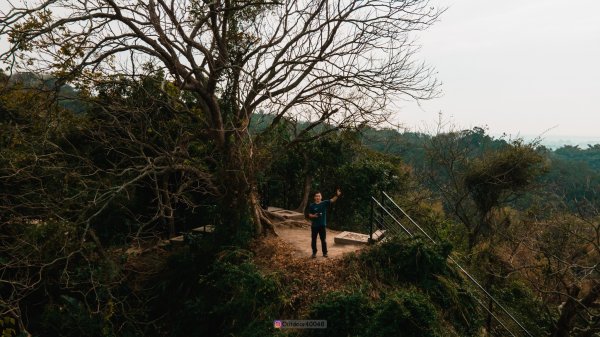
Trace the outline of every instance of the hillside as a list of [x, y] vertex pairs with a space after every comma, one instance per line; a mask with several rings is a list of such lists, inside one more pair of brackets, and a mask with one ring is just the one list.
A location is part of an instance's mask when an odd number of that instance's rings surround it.
[[[0, 306], [4, 331], [50, 336], [222, 336], [317, 335], [340, 336], [505, 336], [507, 331], [556, 336], [592, 336], [598, 329], [600, 180], [597, 165], [598, 147], [549, 149], [519, 140], [496, 139], [481, 128], [448, 132], [433, 136], [366, 127], [350, 128], [323, 122], [313, 128], [285, 117], [271, 127], [249, 124], [243, 149], [227, 153], [211, 138], [213, 130], [203, 127], [205, 113], [194, 105], [194, 97], [181, 95], [157, 73], [149, 77], [100, 84], [87, 98], [84, 114], [58, 103], [55, 93], [10, 82], [0, 93]], [[307, 227], [283, 227], [267, 208], [272, 205], [302, 211], [319, 190], [324, 198], [331, 198], [339, 188], [343, 194], [326, 212], [330, 240], [339, 231], [369, 232], [372, 227], [389, 230], [388, 241], [356, 251], [356, 247], [332, 247], [331, 258], [309, 259], [309, 231]], [[327, 319], [327, 330], [275, 330], [275, 319]], [[430, 237], [409, 237], [396, 223], [419, 223]], [[385, 212], [394, 202], [410, 215], [410, 219]], [[215, 235], [192, 233], [191, 229], [212, 224]], [[494, 299], [488, 298], [454, 262], [458, 262]], [[182, 246], [159, 246], [162, 241], [181, 236]], [[276, 121], [263, 115], [264, 125]], [[243, 168], [248, 175], [235, 176]], [[241, 161], [240, 153], [250, 156]]]

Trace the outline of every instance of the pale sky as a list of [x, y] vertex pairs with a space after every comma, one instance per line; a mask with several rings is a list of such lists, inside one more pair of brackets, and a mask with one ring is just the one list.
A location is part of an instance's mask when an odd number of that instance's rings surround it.
[[417, 131], [437, 121], [440, 110], [443, 117], [462, 127], [487, 126], [492, 134], [539, 135], [550, 129], [546, 136], [573, 136], [600, 137], [600, 18], [600, 0], [506, 0], [500, 1], [478, 0], [432, 0], [431, 5], [447, 7], [446, 11], [434, 26], [418, 35], [418, 41], [421, 46], [419, 57], [438, 71], [437, 77], [442, 83], [443, 97], [421, 103], [421, 107], [404, 101], [399, 119], [407, 126]]
[[[444, 118], [461, 127], [487, 126], [493, 134], [539, 135], [550, 129], [545, 136], [565, 136], [600, 137], [600, 18], [600, 0], [504, 0], [500, 1], [482, 0], [431, 0], [431, 6], [448, 8], [434, 26], [416, 36], [421, 47], [418, 57], [438, 70], [437, 77], [442, 83], [443, 97], [421, 103], [421, 107], [411, 102], [398, 102], [400, 114], [395, 118], [414, 131], [422, 131], [434, 124], [440, 111]], [[0, 41], [0, 49], [6, 48], [6, 41]], [[3, 2], [0, 7], [7, 7]]]

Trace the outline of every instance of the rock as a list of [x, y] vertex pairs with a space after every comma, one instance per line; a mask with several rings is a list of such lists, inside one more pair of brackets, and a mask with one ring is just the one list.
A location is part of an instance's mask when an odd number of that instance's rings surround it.
[[364, 234], [345, 231], [334, 237], [334, 242], [338, 244], [367, 244], [369, 241], [369, 235], [365, 234]]

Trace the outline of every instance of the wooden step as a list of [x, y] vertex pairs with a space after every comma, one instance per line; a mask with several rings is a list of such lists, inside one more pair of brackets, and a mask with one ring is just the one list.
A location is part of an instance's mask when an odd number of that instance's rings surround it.
[[279, 209], [281, 210], [274, 210], [273, 213], [277, 214], [285, 218], [285, 219], [298, 220], [304, 220], [305, 218], [304, 214], [302, 213], [297, 212], [289, 210]]
[[169, 239], [169, 242], [173, 245], [180, 246], [184, 244], [184, 239], [183, 235], [181, 235]]
[[204, 225], [206, 226], [202, 226], [195, 228], [192, 229], [192, 232], [196, 233], [207, 234], [213, 233], [215, 229], [214, 225]]

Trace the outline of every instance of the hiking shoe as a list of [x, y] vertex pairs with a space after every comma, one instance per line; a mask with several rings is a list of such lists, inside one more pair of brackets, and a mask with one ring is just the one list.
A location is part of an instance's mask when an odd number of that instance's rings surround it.
[[329, 256], [326, 254], [324, 254], [323, 257], [327, 258]]
[[316, 258], [316, 254], [312, 254], [311, 257], [311, 258], [315, 259], [313, 258]]

